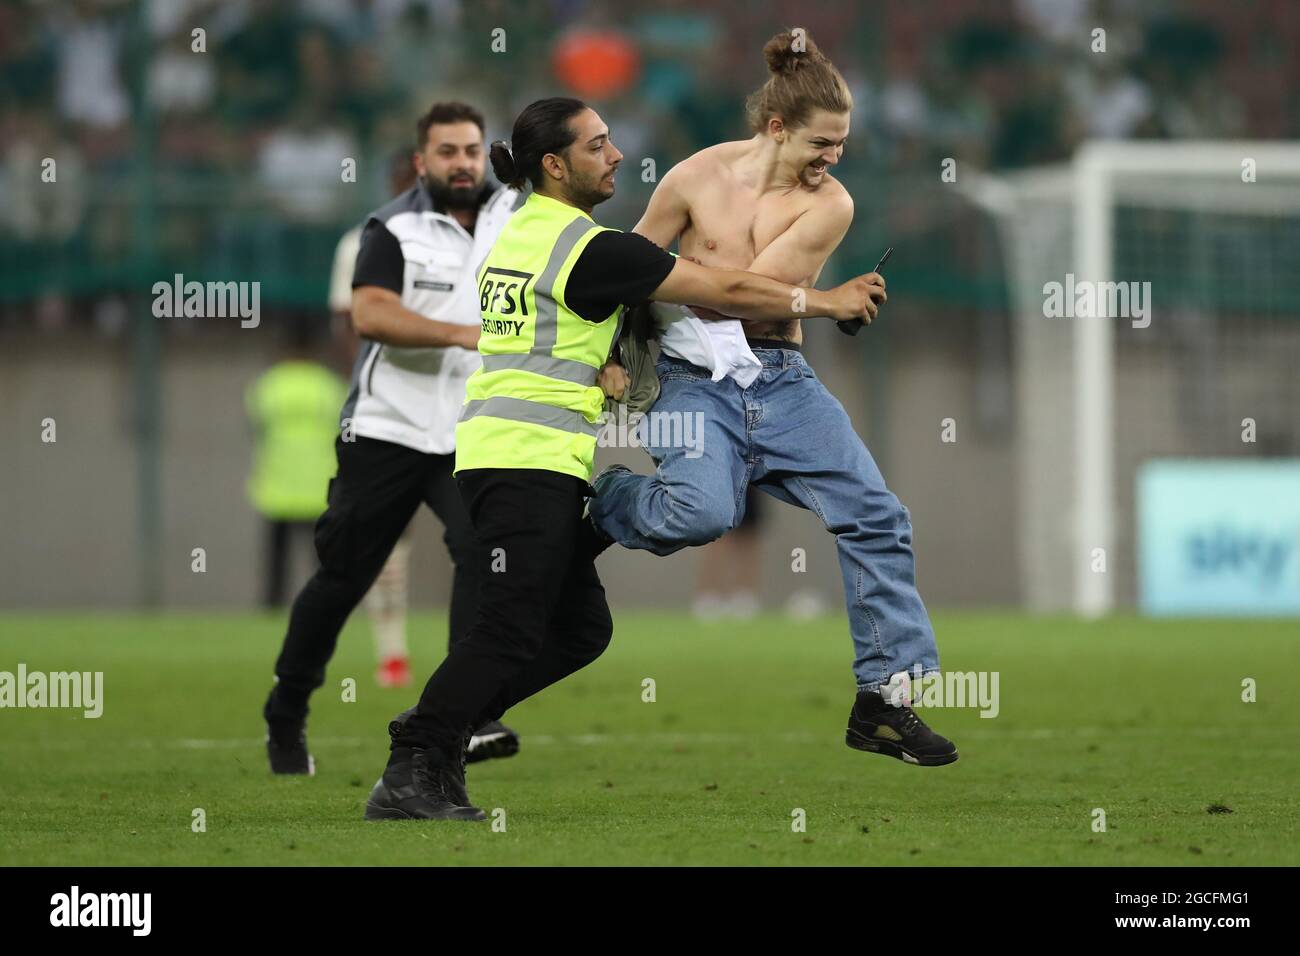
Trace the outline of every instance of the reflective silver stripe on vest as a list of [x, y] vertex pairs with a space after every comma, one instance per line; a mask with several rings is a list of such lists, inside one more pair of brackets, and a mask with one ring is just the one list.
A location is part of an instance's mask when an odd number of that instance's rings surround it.
[[585, 386], [594, 386], [599, 370], [594, 367], [578, 361], [528, 353], [483, 354], [482, 365], [485, 372], [492, 372], [509, 369], [526, 371], [552, 378]]
[[591, 229], [598, 228], [589, 218], [579, 215], [563, 229], [552, 251], [546, 266], [534, 287], [534, 295], [537, 313], [535, 324], [534, 344], [530, 350], [532, 354], [550, 355], [556, 343], [558, 330], [557, 306], [554, 285], [564, 263], [580, 239]]
[[466, 403], [460, 416], [461, 421], [480, 415], [540, 425], [563, 431], [589, 435], [595, 439], [601, 426], [590, 422], [579, 412], [532, 401], [504, 396], [495, 396], [486, 399], [472, 400]]

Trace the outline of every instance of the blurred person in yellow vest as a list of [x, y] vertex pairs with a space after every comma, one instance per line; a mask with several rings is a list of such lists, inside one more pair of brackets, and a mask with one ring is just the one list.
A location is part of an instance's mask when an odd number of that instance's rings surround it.
[[266, 521], [266, 541], [263, 601], [268, 610], [284, 604], [291, 541], [296, 536], [310, 537], [316, 520], [325, 509], [328, 484], [337, 469], [332, 446], [338, 431], [337, 415], [348, 389], [340, 376], [311, 357], [311, 325], [305, 321], [292, 321], [288, 327], [288, 346], [284, 355], [249, 386], [244, 399], [255, 434], [253, 468], [247, 487], [253, 506]]

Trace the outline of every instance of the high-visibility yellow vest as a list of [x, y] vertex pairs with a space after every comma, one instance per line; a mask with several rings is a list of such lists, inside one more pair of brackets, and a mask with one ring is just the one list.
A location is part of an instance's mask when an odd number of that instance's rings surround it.
[[563, 295], [571, 270], [588, 243], [604, 229], [578, 209], [534, 192], [507, 222], [477, 274], [482, 326], [479, 348], [483, 366], [468, 379], [465, 402], [456, 431], [456, 471], [481, 468], [542, 469], [575, 476], [587, 482], [591, 476], [604, 395], [595, 384], [599, 370], [608, 358], [622, 322], [622, 305], [598, 322], [589, 322], [567, 308]]
[[254, 507], [263, 515], [274, 520], [314, 520], [325, 509], [327, 484], [336, 471], [334, 441], [338, 436], [338, 410], [346, 396], [347, 388], [336, 374], [313, 361], [290, 360], [281, 362], [261, 375], [246, 391], [246, 407], [257, 432], [253, 472], [247, 485]]

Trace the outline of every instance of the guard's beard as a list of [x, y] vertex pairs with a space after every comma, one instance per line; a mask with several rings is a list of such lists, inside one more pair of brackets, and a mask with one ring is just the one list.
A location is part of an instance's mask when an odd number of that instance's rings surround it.
[[439, 211], [450, 209], [470, 210], [479, 208], [488, 186], [486, 179], [473, 186], [467, 187], [454, 187], [427, 175], [424, 179], [425, 187], [435, 209]]
[[590, 180], [575, 181], [571, 188], [571, 198], [580, 206], [586, 208], [592, 208], [611, 198], [613, 194], [607, 194], [602, 191], [600, 178], [588, 179]]

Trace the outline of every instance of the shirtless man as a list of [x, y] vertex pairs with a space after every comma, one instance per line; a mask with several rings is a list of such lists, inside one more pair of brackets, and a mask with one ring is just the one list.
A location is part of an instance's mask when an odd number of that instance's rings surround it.
[[[890, 491], [842, 406], [821, 384], [801, 354], [800, 303], [792, 301], [791, 319], [743, 322], [698, 310], [675, 314], [657, 305], [659, 318], [672, 317], [661, 333], [660, 394], [654, 412], [704, 416], [704, 438], [690, 449], [650, 444], [647, 449], [658, 464], [655, 476], [638, 476], [617, 465], [597, 476], [589, 513], [600, 535], [626, 546], [663, 555], [718, 539], [742, 518], [747, 484], [814, 512], [836, 537], [855, 652], [854, 673], [857, 689], [846, 736], [848, 746], [928, 767], [956, 761], [956, 747], [924, 724], [911, 708], [909, 674], [938, 672], [936, 638], [916, 588], [909, 513]], [[662, 180], [635, 232], [666, 248], [678, 240], [681, 253], [710, 266], [743, 269], [799, 286], [812, 286], [851, 224], [854, 202], [831, 173], [849, 136], [851, 96], [840, 74], [807, 37], [779, 33], [763, 49], [772, 76], [746, 104], [754, 138], [707, 148], [674, 167]], [[884, 280], [875, 274], [866, 278], [878, 287], [877, 302], [885, 302]]]

